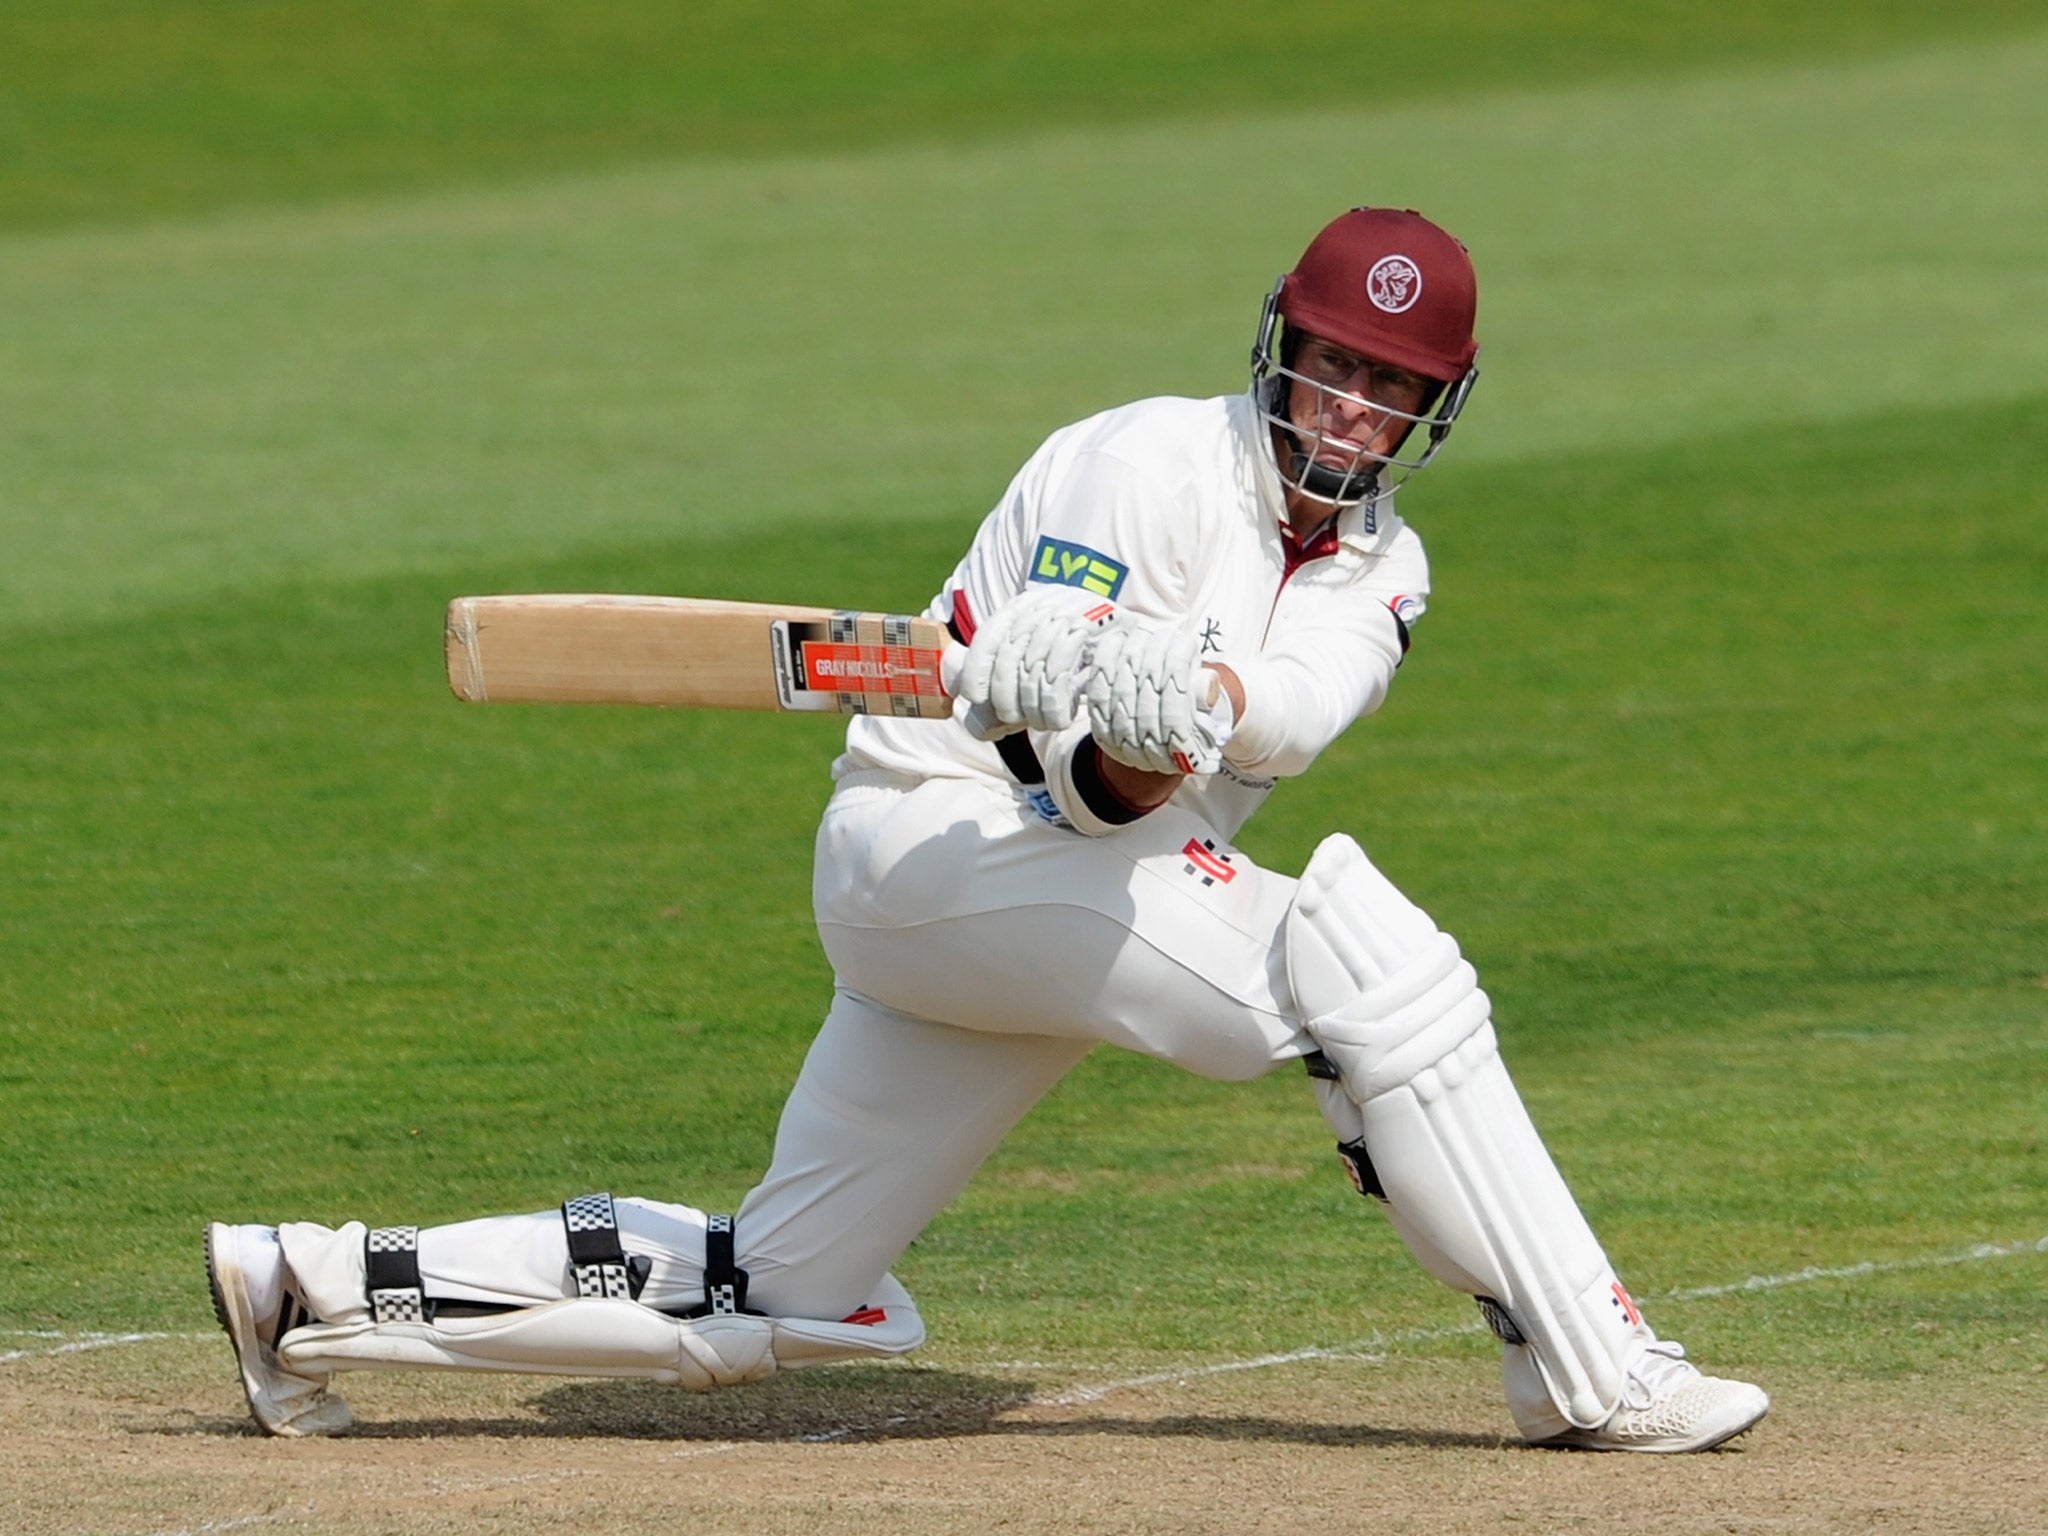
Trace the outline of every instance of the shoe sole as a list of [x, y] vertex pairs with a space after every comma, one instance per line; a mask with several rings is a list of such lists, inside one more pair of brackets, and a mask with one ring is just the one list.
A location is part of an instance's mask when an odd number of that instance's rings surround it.
[[245, 1347], [261, 1352], [262, 1344], [255, 1317], [249, 1312], [239, 1263], [233, 1254], [234, 1230], [222, 1223], [210, 1223], [206, 1232], [205, 1251], [209, 1290], [216, 1318], [227, 1335], [236, 1357], [237, 1372], [252, 1419], [264, 1434], [281, 1437], [328, 1436], [348, 1427], [351, 1421], [346, 1405], [337, 1397], [322, 1397], [321, 1407], [289, 1419], [267, 1419], [245, 1359]]
[[222, 1276], [223, 1269], [233, 1264], [236, 1281], [240, 1279], [239, 1265], [226, 1248], [233, 1240], [232, 1230], [222, 1223], [210, 1223], [205, 1235], [205, 1257], [209, 1290], [216, 1319], [228, 1337], [236, 1358], [237, 1374], [253, 1419], [265, 1433], [272, 1433], [261, 1414], [243, 1362], [244, 1337], [255, 1340], [255, 1320], [253, 1316], [242, 1318], [238, 1328], [238, 1317], [242, 1310], [231, 1303]]
[[1535, 1443], [1538, 1448], [1604, 1452], [1626, 1452], [1640, 1454], [1693, 1454], [1717, 1449], [1752, 1429], [1767, 1415], [1770, 1405], [1768, 1399], [1750, 1417], [1706, 1439], [1676, 1444], [1638, 1444], [1603, 1442], [1581, 1432], [1573, 1432]]
[[230, 1322], [228, 1306], [219, 1277], [215, 1248], [216, 1234], [228, 1231], [222, 1223], [210, 1223], [205, 1234], [205, 1261], [210, 1296], [215, 1317], [237, 1351], [239, 1363], [239, 1346], [236, 1342], [234, 1325]]

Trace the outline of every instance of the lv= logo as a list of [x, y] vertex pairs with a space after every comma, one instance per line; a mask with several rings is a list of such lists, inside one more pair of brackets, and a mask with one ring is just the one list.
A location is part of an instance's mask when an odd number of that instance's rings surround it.
[[1029, 580], [1076, 587], [1109, 599], [1116, 598], [1126, 578], [1126, 567], [1098, 551], [1083, 545], [1042, 535], [1035, 548]]

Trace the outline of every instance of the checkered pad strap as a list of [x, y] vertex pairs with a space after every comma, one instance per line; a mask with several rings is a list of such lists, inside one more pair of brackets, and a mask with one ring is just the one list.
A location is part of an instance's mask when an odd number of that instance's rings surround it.
[[705, 1302], [685, 1316], [747, 1314], [748, 1273], [736, 1266], [733, 1218], [727, 1215], [709, 1215], [707, 1219], [704, 1272]]
[[430, 1322], [432, 1309], [425, 1297], [418, 1262], [418, 1228], [410, 1226], [369, 1229], [365, 1241], [366, 1294], [375, 1324], [399, 1322]]
[[1337, 1150], [1348, 1178], [1360, 1194], [1385, 1202], [1387, 1198], [1384, 1187], [1373, 1164], [1366, 1143], [1362, 1140], [1338, 1143]]
[[1519, 1345], [1527, 1343], [1526, 1338], [1502, 1305], [1492, 1297], [1478, 1296], [1475, 1300], [1489, 1329], [1505, 1344]]
[[608, 1192], [575, 1197], [561, 1206], [577, 1297], [636, 1300], [651, 1270], [651, 1262], [643, 1258], [628, 1258], [623, 1249], [613, 1198]]

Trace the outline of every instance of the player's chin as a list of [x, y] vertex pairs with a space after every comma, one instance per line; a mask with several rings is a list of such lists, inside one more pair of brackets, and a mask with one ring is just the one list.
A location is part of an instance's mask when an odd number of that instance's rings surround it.
[[1369, 455], [1361, 449], [1354, 452], [1318, 452], [1312, 461], [1320, 467], [1340, 476], [1347, 476], [1368, 471], [1373, 463]]

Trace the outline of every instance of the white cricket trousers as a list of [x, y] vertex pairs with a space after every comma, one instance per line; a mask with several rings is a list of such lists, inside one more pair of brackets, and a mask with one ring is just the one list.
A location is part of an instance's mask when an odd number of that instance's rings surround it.
[[782, 1114], [772, 1166], [735, 1221], [739, 1261], [752, 1274], [756, 1304], [789, 1316], [838, 1317], [853, 1309], [923, 1227], [949, 1202], [1012, 1126], [1093, 1045], [1108, 1041], [1222, 1080], [1249, 1079], [1314, 1048], [1293, 1021], [1280, 942], [1295, 881], [1261, 869], [1192, 814], [1170, 805], [1104, 839], [1048, 826], [1006, 786], [970, 779], [906, 780], [878, 773], [844, 779], [824, 814], [817, 841], [813, 904], [839, 991]]
[[[1096, 1043], [1113, 1043], [1221, 1080], [1246, 1080], [1315, 1049], [1294, 1021], [1280, 944], [1296, 881], [1260, 868], [1191, 813], [1169, 805], [1103, 839], [1048, 826], [1007, 786], [980, 779], [913, 779], [859, 772], [841, 780], [818, 830], [813, 903], [837, 991], [781, 1116], [772, 1165], [736, 1215], [736, 1261], [751, 1274], [750, 1306], [782, 1317], [840, 1319], [865, 1305], [879, 1279], [1030, 1107]], [[560, 1217], [553, 1212], [481, 1220], [421, 1232], [420, 1261], [427, 1292], [481, 1300], [552, 1299], [570, 1290]], [[702, 1216], [692, 1208], [621, 1199], [617, 1211], [625, 1247], [655, 1262], [644, 1300], [658, 1306], [693, 1303], [702, 1262]], [[282, 1229], [288, 1257], [302, 1280], [328, 1270], [335, 1294], [360, 1283], [360, 1228], [334, 1233], [301, 1225]]]

